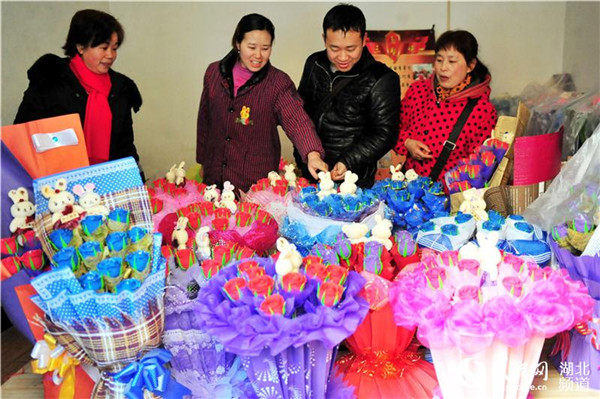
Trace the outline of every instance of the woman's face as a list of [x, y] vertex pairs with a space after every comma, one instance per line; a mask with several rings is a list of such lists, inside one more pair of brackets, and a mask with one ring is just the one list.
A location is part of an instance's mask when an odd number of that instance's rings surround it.
[[272, 48], [272, 39], [270, 33], [265, 30], [254, 30], [245, 33], [243, 40], [237, 44], [237, 48], [239, 51], [239, 58], [242, 66], [252, 72], [256, 72], [263, 68], [267, 63], [271, 54]]
[[475, 59], [468, 64], [467, 63], [464, 56], [454, 48], [452, 47], [448, 49], [442, 49], [437, 52], [434, 63], [434, 71], [440, 86], [446, 89], [451, 89], [463, 82], [467, 74], [472, 71], [476, 63]]
[[92, 72], [99, 74], [107, 74], [113, 63], [114, 63], [117, 57], [117, 50], [119, 45], [117, 33], [116, 32], [111, 35], [110, 40], [95, 47], [85, 47], [81, 45], [77, 45], [78, 51], [80, 53], [85, 64]]

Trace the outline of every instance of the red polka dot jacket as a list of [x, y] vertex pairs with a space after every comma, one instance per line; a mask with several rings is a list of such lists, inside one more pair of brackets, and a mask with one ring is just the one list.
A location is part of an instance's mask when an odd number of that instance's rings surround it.
[[[398, 141], [394, 149], [401, 155], [406, 155], [407, 159], [404, 166], [406, 170], [413, 168], [420, 175], [428, 176], [442, 150], [444, 143], [449, 136], [457, 120], [469, 98], [479, 97], [479, 100], [468, 118], [458, 139], [455, 147], [437, 180], [443, 181], [444, 174], [455, 165], [459, 159], [467, 157], [489, 136], [497, 121], [496, 110], [489, 100], [490, 90], [489, 83], [491, 79], [489, 74], [484, 82], [469, 87], [443, 101], [438, 101], [435, 91], [433, 81], [435, 74], [428, 79], [416, 81], [409, 88], [401, 104], [401, 114], [400, 129]], [[404, 144], [408, 138], [420, 141], [427, 145], [432, 152], [433, 158], [420, 161], [411, 158]]]

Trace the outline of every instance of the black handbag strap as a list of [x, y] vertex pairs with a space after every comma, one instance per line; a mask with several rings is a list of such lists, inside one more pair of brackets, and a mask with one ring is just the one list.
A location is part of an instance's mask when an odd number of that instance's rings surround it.
[[436, 181], [440, 173], [445, 166], [452, 151], [455, 149], [458, 138], [469, 116], [480, 98], [470, 98], [458, 118], [448, 138], [444, 143], [442, 150], [436, 161], [436, 162], [429, 175], [432, 180]]

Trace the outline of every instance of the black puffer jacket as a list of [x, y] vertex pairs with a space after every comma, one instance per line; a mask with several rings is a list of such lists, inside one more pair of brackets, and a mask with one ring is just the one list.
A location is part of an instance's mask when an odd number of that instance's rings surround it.
[[[29, 86], [25, 92], [14, 122], [15, 124], [73, 113], [78, 113], [83, 127], [87, 100], [87, 93], [69, 67], [69, 58], [61, 58], [52, 54], [46, 54], [36, 61], [28, 71]], [[112, 115], [112, 124], [110, 150], [109, 156], [111, 160], [132, 156], [138, 161], [139, 157], [134, 142], [131, 109], [137, 112], [142, 104], [142, 99], [135, 82], [126, 76], [110, 69], [109, 73], [112, 85], [108, 100]]]
[[[360, 59], [350, 71], [333, 73], [325, 50], [311, 55], [306, 62], [298, 90], [304, 101], [304, 108], [314, 122], [326, 154], [325, 160], [331, 168], [338, 162], [342, 162], [350, 170], [359, 176], [358, 186], [369, 187], [373, 184], [378, 160], [393, 147], [398, 137], [400, 104], [400, 87], [399, 76], [385, 65], [375, 60], [365, 46]], [[324, 110], [317, 109], [325, 97], [345, 79], [352, 79], [329, 103]], [[295, 153], [296, 162], [302, 167], [303, 175], [307, 176], [306, 167]]]

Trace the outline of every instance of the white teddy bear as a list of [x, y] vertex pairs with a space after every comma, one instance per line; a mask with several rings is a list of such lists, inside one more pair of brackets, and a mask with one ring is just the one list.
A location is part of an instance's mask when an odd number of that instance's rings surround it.
[[302, 256], [297, 250], [295, 245], [289, 243], [284, 237], [279, 237], [276, 242], [276, 246], [280, 254], [275, 264], [275, 268], [277, 275], [281, 278], [288, 273], [297, 272], [302, 264]]
[[376, 241], [380, 243], [385, 246], [388, 251], [392, 249], [393, 244], [390, 238], [392, 235], [392, 228], [393, 226], [391, 221], [387, 219], [383, 219], [381, 215], [375, 215], [376, 224], [371, 231], [371, 237], [368, 241]]
[[405, 173], [405, 177], [408, 182], [410, 182], [417, 179], [420, 176], [413, 170], [415, 169], [410, 169]]
[[275, 171], [270, 171], [267, 176], [268, 180], [269, 178], [270, 186], [274, 187], [275, 185], [276, 187], [276, 182], [279, 180], [281, 180], [281, 177], [279, 173]]
[[394, 165], [390, 165], [391, 180], [396, 181], [403, 181], [405, 180], [405, 176], [401, 170], [403, 165], [399, 164], [395, 166]]
[[169, 183], [175, 183], [176, 177], [176, 164], [173, 164], [168, 172], [166, 173], [165, 178]]
[[294, 165], [288, 164], [284, 166], [284, 168], [285, 172], [284, 177], [287, 181], [289, 186], [292, 187], [296, 187], [296, 183], [297, 177], [294, 170]]
[[494, 231], [485, 234], [477, 233], [476, 236], [479, 247], [473, 242], [469, 242], [459, 249], [459, 259], [473, 259], [478, 261], [482, 270], [487, 272], [491, 281], [495, 281], [498, 276], [498, 265], [502, 259], [502, 255], [496, 246], [499, 239], [498, 233]]
[[108, 208], [101, 204], [101, 198], [99, 194], [94, 192], [95, 184], [90, 182], [90, 183], [85, 184], [85, 186], [78, 184], [73, 187], [73, 193], [79, 196], [79, 204], [83, 209], [86, 213], [86, 215], [99, 215], [103, 216], [103, 219], [108, 216], [109, 212]]
[[188, 241], [189, 237], [187, 230], [188, 218], [184, 216], [181, 216], [176, 223], [176, 226], [171, 235], [172, 244], [177, 250], [185, 249]]
[[205, 201], [213, 202], [218, 202], [219, 200], [219, 194], [216, 187], [218, 187], [214, 184], [206, 187], [203, 193], [203, 197]]
[[12, 199], [13, 203], [10, 210], [13, 220], [10, 222], [9, 229], [12, 234], [20, 230], [25, 230], [33, 228], [33, 221], [36, 208], [34, 204], [29, 201], [29, 193], [23, 186], [9, 191], [8, 196]]
[[343, 225], [342, 227], [342, 231], [348, 238], [352, 244], [363, 243], [367, 241], [366, 235], [369, 231], [369, 227], [365, 224], [352, 222], [354, 223]]
[[322, 171], [318, 173], [319, 181], [319, 191], [317, 194], [319, 199], [322, 199], [327, 196], [332, 194], [336, 194], [337, 192], [334, 187], [334, 183], [331, 178], [331, 174], [329, 171], [325, 172]]
[[199, 259], [209, 259], [211, 256], [211, 251], [209, 235], [210, 227], [207, 226], [203, 226], [198, 229], [195, 236], [195, 240], [197, 247], [196, 253]]
[[356, 182], [358, 181], [358, 175], [350, 171], [346, 171], [344, 177], [344, 182], [342, 182], [339, 188], [340, 194], [351, 195], [355, 194], [357, 190]]
[[485, 221], [489, 218], [487, 213], [485, 210], [486, 204], [482, 197], [483, 190], [479, 190], [475, 188], [473, 188], [463, 192], [463, 196], [464, 200], [459, 207], [459, 211], [463, 213], [467, 213], [472, 215], [476, 220]]
[[237, 210], [237, 205], [235, 201], [235, 196], [234, 192], [235, 186], [228, 181], [225, 181], [222, 193], [221, 194], [221, 199], [216, 204], [217, 207], [224, 208], [228, 208], [234, 214]]
[[80, 206], [75, 204], [75, 199], [72, 193], [66, 191], [67, 185], [66, 179], [62, 178], [56, 181], [54, 189], [49, 186], [44, 186], [42, 189], [42, 195], [48, 199], [48, 208], [52, 214], [52, 225], [59, 221], [63, 223], [76, 219], [85, 210]]

